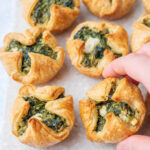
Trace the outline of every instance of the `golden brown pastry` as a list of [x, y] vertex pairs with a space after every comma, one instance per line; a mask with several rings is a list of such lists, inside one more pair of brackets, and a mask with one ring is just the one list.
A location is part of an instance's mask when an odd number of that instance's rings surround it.
[[83, 0], [84, 3], [91, 12], [95, 15], [101, 18], [110, 19], [110, 20], [117, 19], [118, 19], [124, 16], [129, 12], [136, 1], [137, 0]]
[[140, 89], [135, 85], [129, 81], [125, 78], [121, 79], [113, 78], [109, 78], [102, 81], [102, 82], [95, 86], [86, 93], [87, 97], [87, 98], [80, 100], [79, 105], [81, 118], [86, 130], [87, 138], [92, 141], [94, 142], [115, 143], [120, 142], [120, 141], [137, 132], [140, 128], [141, 127], [145, 117], [145, 107], [142, 95]]
[[23, 15], [27, 22], [33, 27], [40, 27], [45, 28], [53, 32], [60, 32], [72, 25], [72, 24], [79, 14], [80, 4], [80, 0], [21, 0], [23, 8]]
[[25, 31], [26, 32], [22, 34], [16, 33], [11, 33], [7, 34], [4, 40], [4, 45], [0, 50], [0, 58], [6, 69], [9, 75], [15, 80], [24, 83], [30, 83], [37, 84], [46, 82], [53, 78], [55, 76], [62, 66], [64, 62], [65, 53], [63, 48], [59, 47], [55, 38], [49, 31], [38, 28], [33, 28]]
[[111, 62], [116, 58], [126, 55], [129, 53], [128, 46], [128, 37], [127, 33], [124, 28], [118, 25], [114, 25], [110, 23], [106, 22], [100, 22], [102, 23], [96, 22], [84, 22], [76, 27], [73, 31], [70, 37], [67, 41], [67, 50], [73, 65], [75, 66], [77, 70], [84, 74], [88, 76], [95, 77], [101, 77], [102, 75], [103, 69]]
[[150, 0], [143, 0], [144, 7], [147, 12], [150, 13]]
[[11, 128], [12, 132], [19, 140], [21, 142], [28, 145], [36, 147], [45, 147], [53, 145], [58, 143], [67, 138], [74, 124], [74, 120], [73, 99], [71, 95], [65, 96], [64, 97], [65, 89], [59, 86], [49, 86], [41, 87], [37, 88], [32, 85], [26, 85], [22, 87], [21, 87], [19, 91], [19, 94], [13, 105], [10, 115], [11, 121]]
[[136, 52], [142, 48], [142, 46], [148, 42], [150, 42], [150, 14], [145, 14], [141, 16], [140, 16], [138, 20], [135, 23], [134, 21], [133, 27], [133, 31], [131, 41], [131, 48], [132, 52]]

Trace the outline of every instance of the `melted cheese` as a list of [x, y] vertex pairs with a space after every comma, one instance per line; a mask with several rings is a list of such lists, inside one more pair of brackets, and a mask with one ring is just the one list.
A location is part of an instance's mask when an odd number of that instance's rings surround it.
[[11, 51], [13, 52], [17, 52], [18, 50], [17, 46], [16, 48], [12, 48]]
[[34, 116], [31, 117], [38, 119], [38, 120], [42, 120], [42, 115], [38, 113], [39, 114], [35, 114]]
[[100, 112], [100, 115], [104, 117], [107, 113], [106, 108], [106, 106], [102, 106], [102, 109], [101, 107], [99, 114]]
[[84, 52], [87, 53], [91, 53], [94, 49], [99, 43], [99, 39], [97, 38], [92, 38], [90, 37], [85, 44]]

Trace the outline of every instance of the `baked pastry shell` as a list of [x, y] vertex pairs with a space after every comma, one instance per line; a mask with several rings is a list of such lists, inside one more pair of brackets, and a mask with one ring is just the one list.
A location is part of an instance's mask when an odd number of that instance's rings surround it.
[[134, 4], [135, 4], [136, 0], [113, 0], [111, 4], [110, 1], [111, 0], [82, 0], [86, 7], [96, 16], [98, 16], [98, 17], [107, 19], [112, 20], [121, 18], [127, 14], [131, 9]]
[[59, 33], [63, 31], [72, 25], [72, 24], [78, 16], [80, 12], [80, 0], [74, 0], [74, 3], [75, 7], [73, 9], [59, 5], [53, 4], [50, 7], [50, 12], [51, 16], [50, 19], [47, 24], [40, 24], [34, 25], [34, 23], [32, 19], [31, 18], [31, 14], [34, 8], [39, 0], [32, 0], [28, 1], [24, 0], [21, 0], [22, 5], [23, 9], [23, 15], [25, 19], [28, 23], [30, 26], [35, 27], [35, 26], [43, 28], [48, 30], [52, 32]]
[[134, 52], [134, 53], [140, 50], [144, 44], [145, 44], [150, 41], [150, 28], [143, 24], [143, 19], [147, 19], [149, 18], [150, 20], [150, 14], [145, 14], [141, 16], [140, 16], [138, 20], [134, 22], [133, 27], [133, 31], [131, 39], [131, 44], [130, 42], [132, 52]]
[[[74, 124], [74, 118], [75, 120], [73, 105], [73, 99], [71, 95], [66, 96], [66, 97], [55, 100], [60, 94], [65, 92], [65, 89], [61, 87], [57, 86], [48, 86], [36, 88], [32, 85], [24, 85], [19, 91], [19, 95], [15, 101], [10, 112], [11, 126], [12, 133], [19, 139], [19, 141], [25, 144], [36, 147], [46, 147], [51, 146], [58, 143], [67, 138]], [[68, 126], [62, 131], [60, 132], [56, 132], [49, 128], [41, 121], [36, 118], [33, 117], [29, 118], [28, 123], [28, 127], [23, 135], [21, 136], [17, 133], [18, 124], [21, 120], [21, 118], [27, 114], [30, 106], [29, 107], [29, 102], [23, 101], [25, 100], [21, 97], [31, 97], [29, 96], [33, 96], [40, 99], [45, 101], [45, 99], [47, 100], [47, 104], [46, 104], [45, 108], [49, 111], [65, 118]]]
[[115, 59], [115, 57], [113, 53], [109, 50], [105, 50], [103, 59], [101, 59], [101, 60], [97, 67], [84, 67], [81, 63], [82, 60], [84, 55], [84, 50], [85, 42], [79, 39], [73, 39], [74, 35], [78, 32], [77, 31], [81, 29], [82, 27], [87, 26], [91, 28], [95, 28], [98, 30], [103, 30], [106, 28], [108, 28], [110, 30], [110, 34], [107, 34], [108, 44], [111, 47], [117, 50], [116, 52], [124, 54], [123, 55], [123, 56], [128, 54], [129, 53], [128, 46], [128, 37], [127, 33], [124, 28], [118, 25], [114, 25], [108, 22], [100, 22], [102, 23], [96, 22], [92, 22], [88, 21], [80, 24], [72, 31], [71, 35], [67, 40], [67, 41], [66, 45], [68, 54], [72, 63], [72, 65], [74, 65], [77, 70], [85, 75], [96, 78], [100, 78], [102, 77], [102, 73], [105, 67], [106, 66]]
[[150, 0], [142, 0], [143, 2], [144, 7], [147, 12], [150, 13], [150, 7], [149, 3], [150, 5]]
[[[106, 122], [101, 132], [96, 132], [95, 129], [97, 122], [97, 110], [95, 102], [91, 100], [85, 99], [80, 100], [79, 105], [81, 118], [86, 130], [86, 134], [88, 139], [94, 142], [112, 143], [116, 143], [121, 141], [128, 137], [129, 136], [135, 133], [139, 130], [143, 123], [145, 116], [145, 112], [146, 112], [144, 103], [142, 95], [138, 87], [129, 81], [125, 78], [121, 80], [120, 80], [117, 87], [116, 91], [113, 96], [112, 99], [117, 102], [124, 102], [130, 105], [132, 108], [137, 109], [140, 115], [138, 122], [138, 123], [135, 127], [131, 126], [130, 126], [117, 117], [112, 113], [109, 113], [105, 116]], [[86, 93], [87, 97], [99, 102], [104, 101], [109, 92], [111, 87], [110, 85], [111, 81], [115, 81], [117, 79], [115, 78], [108, 78], [97, 85], [91, 89]]]
[[[57, 73], [61, 68], [63, 66], [65, 55], [64, 49], [58, 46], [57, 42], [55, 38], [49, 31], [41, 29], [42, 28], [33, 28], [26, 30], [25, 33], [10, 33], [5, 36], [4, 41], [4, 45], [0, 50], [0, 59], [4, 65], [8, 74], [15, 80], [22, 83], [27, 84], [37, 84], [44, 83], [52, 79]], [[37, 38], [41, 33], [43, 34], [42, 39], [43, 37], [44, 42], [50, 46], [56, 53], [57, 51], [57, 59], [55, 60], [47, 56], [41, 54], [29, 52], [28, 54], [31, 59], [31, 65], [30, 70], [28, 74], [25, 74], [21, 72], [22, 60], [22, 53], [21, 51], [13, 52], [6, 52], [6, 49], [13, 40], [16, 40], [25, 45], [31, 45], [35, 43]]]

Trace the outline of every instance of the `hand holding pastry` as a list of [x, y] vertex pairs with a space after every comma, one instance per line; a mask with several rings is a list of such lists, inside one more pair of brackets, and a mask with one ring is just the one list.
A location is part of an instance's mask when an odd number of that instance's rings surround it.
[[115, 60], [105, 68], [103, 72], [103, 76], [106, 78], [111, 77], [116, 77], [128, 75], [131, 78], [138, 82], [143, 84], [147, 89], [150, 93], [150, 79], [149, 81], [150, 73], [150, 43], [147, 43], [147, 44], [143, 46], [139, 52], [134, 54], [130, 54], [126, 56], [119, 58]]
[[[127, 75], [131, 78], [141, 83], [146, 87], [150, 94], [150, 43], [148, 43], [144, 45], [137, 53], [128, 55], [113, 61], [113, 62], [106, 67], [103, 73], [103, 76], [107, 78], [108, 77], [117, 77]], [[117, 150], [149, 150], [150, 144], [150, 137], [143, 136], [139, 135], [135, 135], [128, 138], [122, 142], [117, 146]], [[148, 111], [150, 110], [150, 97], [148, 93], [147, 99], [147, 103]]]

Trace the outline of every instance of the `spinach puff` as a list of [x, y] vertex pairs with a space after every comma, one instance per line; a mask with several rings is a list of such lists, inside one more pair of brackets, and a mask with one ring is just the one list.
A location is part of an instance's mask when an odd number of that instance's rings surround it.
[[145, 9], [149, 14], [150, 12], [150, 7], [149, 3], [150, 5], [150, 0], [143, 0], [143, 4]]
[[41, 87], [37, 88], [32, 85], [26, 85], [22, 87], [21, 87], [19, 91], [19, 94], [12, 107], [10, 115], [11, 121], [11, 129], [13, 134], [17, 137], [18, 137], [19, 141], [25, 144], [36, 147], [47, 147], [58, 143], [67, 138], [74, 124], [74, 120], [73, 99], [71, 95], [65, 96], [64, 95], [65, 89], [59, 86], [49, 86]]
[[87, 97], [87, 98], [80, 100], [79, 105], [80, 111], [80, 115], [86, 130], [87, 138], [92, 141], [94, 142], [115, 143], [120, 142], [120, 141], [137, 132], [140, 128], [141, 127], [145, 117], [145, 107], [142, 95], [140, 89], [135, 85], [129, 81], [125, 78], [121, 79], [122, 80], [115, 78], [108, 78], [103, 81], [97, 85], [95, 86], [86, 93]]
[[83, 0], [84, 3], [87, 8], [95, 15], [101, 18], [110, 19], [110, 20], [117, 19], [118, 19], [124, 16], [129, 12], [136, 1], [137, 0]]
[[53, 32], [60, 32], [72, 25], [72, 24], [79, 14], [80, 4], [80, 0], [21, 0], [22, 5], [23, 9], [23, 15], [26, 21], [33, 27], [40, 27], [45, 28]]
[[132, 52], [136, 52], [140, 50], [144, 44], [147, 44], [145, 43], [150, 42], [150, 14], [145, 14], [141, 16], [140, 16], [138, 20], [134, 22], [133, 27], [133, 31], [131, 41], [131, 48]]
[[67, 50], [73, 65], [75, 66], [77, 70], [84, 74], [88, 76], [95, 77], [101, 77], [104, 67], [106, 66], [116, 58], [126, 55], [129, 53], [128, 46], [128, 37], [127, 33], [124, 28], [118, 25], [114, 25], [110, 23], [106, 22], [100, 22], [102, 23], [94, 22], [84, 22], [77, 26], [73, 31], [70, 37], [67, 41]]
[[46, 82], [53, 78], [55, 76], [62, 66], [64, 62], [65, 53], [63, 48], [59, 47], [55, 38], [49, 31], [38, 28], [33, 28], [25, 31], [26, 32], [22, 34], [16, 33], [11, 33], [7, 34], [4, 40], [4, 45], [0, 50], [0, 58], [6, 69], [8, 73], [13, 79], [22, 83], [30, 83], [37, 84]]

